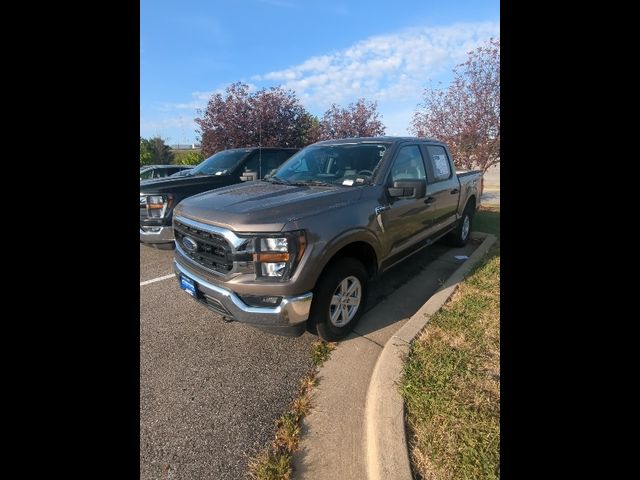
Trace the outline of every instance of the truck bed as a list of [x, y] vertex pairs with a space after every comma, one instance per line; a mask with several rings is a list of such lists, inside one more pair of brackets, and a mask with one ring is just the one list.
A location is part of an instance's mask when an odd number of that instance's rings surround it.
[[457, 170], [456, 173], [458, 177], [462, 177], [467, 176], [473, 174], [480, 173], [481, 175], [482, 171], [480, 170]]
[[475, 194], [477, 200], [476, 203], [476, 210], [480, 205], [480, 201], [483, 191], [483, 172], [480, 170], [457, 170], [456, 174], [460, 182], [461, 189], [459, 203], [459, 207], [466, 205], [468, 199], [471, 195]]

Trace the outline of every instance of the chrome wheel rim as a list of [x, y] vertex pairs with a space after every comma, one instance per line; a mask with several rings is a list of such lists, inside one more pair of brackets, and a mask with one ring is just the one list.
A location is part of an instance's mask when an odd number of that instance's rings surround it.
[[462, 240], [466, 239], [469, 233], [470, 227], [470, 219], [468, 215], [464, 217], [464, 219], [462, 227]]
[[357, 312], [361, 302], [362, 290], [362, 285], [358, 278], [354, 276], [349, 276], [339, 283], [332, 296], [329, 308], [329, 316], [331, 324], [337, 327], [343, 327], [353, 319]]

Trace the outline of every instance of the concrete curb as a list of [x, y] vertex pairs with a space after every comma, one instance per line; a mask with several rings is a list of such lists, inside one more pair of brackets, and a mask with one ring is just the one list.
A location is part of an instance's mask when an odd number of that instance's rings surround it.
[[449, 278], [444, 284], [405, 324], [385, 345], [376, 363], [368, 388], [365, 409], [366, 440], [367, 454], [366, 462], [368, 480], [405, 479], [412, 480], [404, 417], [404, 404], [396, 384], [400, 378], [405, 358], [409, 351], [410, 344], [427, 323], [432, 315], [439, 310], [455, 291], [458, 285], [465, 277], [474, 265], [482, 259], [496, 240], [495, 235], [475, 232], [471, 238], [484, 238], [483, 242], [473, 253]]

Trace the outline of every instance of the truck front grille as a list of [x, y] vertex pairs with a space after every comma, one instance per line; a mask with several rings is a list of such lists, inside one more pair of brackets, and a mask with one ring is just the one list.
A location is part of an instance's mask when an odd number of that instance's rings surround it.
[[[224, 237], [215, 233], [209, 232], [205, 230], [192, 227], [174, 219], [174, 233], [175, 239], [184, 254], [197, 263], [210, 270], [224, 274], [228, 273], [233, 267], [233, 262], [232, 249]], [[193, 241], [184, 243], [187, 236]]]

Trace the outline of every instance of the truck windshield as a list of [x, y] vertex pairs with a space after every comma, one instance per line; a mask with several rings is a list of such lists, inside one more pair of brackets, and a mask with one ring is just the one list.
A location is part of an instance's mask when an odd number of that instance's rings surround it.
[[141, 180], [150, 179], [153, 173], [153, 169], [148, 169], [144, 170], [141, 170], [140, 174], [140, 178]]
[[189, 176], [194, 175], [222, 175], [228, 173], [236, 167], [240, 162], [250, 151], [249, 149], [244, 149], [242, 150], [228, 150], [219, 152], [205, 160], [189, 171]]
[[355, 144], [321, 145], [308, 147], [295, 154], [280, 167], [271, 177], [275, 181], [280, 181], [291, 184], [326, 185], [356, 186], [370, 183], [373, 173], [383, 157], [390, 144], [386, 143], [361, 143]]

